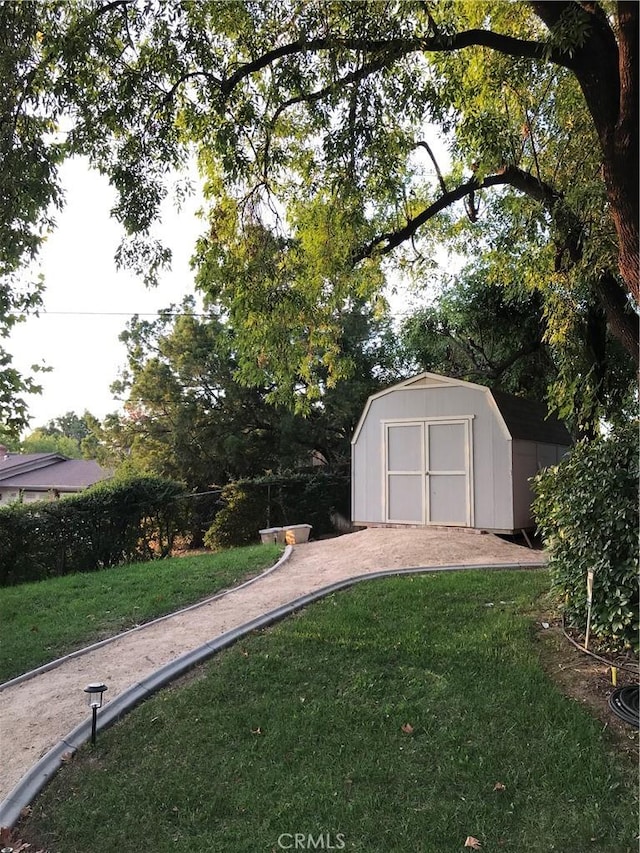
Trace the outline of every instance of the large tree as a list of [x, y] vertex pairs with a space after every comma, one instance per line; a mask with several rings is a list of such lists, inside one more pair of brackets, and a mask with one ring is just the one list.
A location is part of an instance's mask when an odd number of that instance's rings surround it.
[[401, 345], [419, 370], [427, 370], [486, 385], [513, 394], [540, 400], [545, 398], [549, 384], [556, 378], [557, 372], [548, 346], [544, 341], [545, 326], [539, 294], [509, 292], [500, 285], [487, 283], [485, 270], [481, 268], [474, 273], [462, 274], [429, 305], [410, 314], [401, 325]]
[[399, 345], [408, 361], [421, 370], [428, 370], [486, 385], [517, 395], [539, 400], [546, 398], [565, 420], [576, 438], [595, 436], [603, 419], [610, 423], [627, 418], [634, 412], [635, 372], [617, 340], [608, 334], [602, 313], [590, 304], [574, 312], [570, 329], [564, 333], [561, 347], [550, 342], [542, 295], [537, 289], [530, 293], [517, 281], [509, 281], [508, 266], [503, 263], [498, 272], [488, 264], [476, 264], [460, 271], [429, 305], [411, 313], [401, 325]]
[[244, 387], [236, 381], [236, 335], [233, 327], [214, 312], [195, 313], [193, 298], [186, 298], [180, 307], [173, 306], [152, 322], [134, 317], [120, 337], [127, 347], [127, 363], [113, 389], [124, 401], [124, 412], [93, 424], [93, 442], [85, 441], [82, 446], [88, 451], [91, 447], [106, 464], [125, 463], [138, 469], [183, 481], [190, 487], [201, 491], [237, 478], [310, 466], [314, 458], [323, 460], [331, 470], [349, 470], [350, 439], [367, 397], [396, 376], [396, 348], [387, 320], [374, 318], [362, 305], [355, 305], [342, 316], [341, 349], [353, 364], [352, 376], [327, 389], [326, 376], [314, 378], [323, 388], [321, 399], [314, 402], [304, 418], [285, 407], [268, 403], [272, 387]]
[[[638, 4], [634, 2], [381, 2], [174, 2], [50, 2], [1, 5], [3, 24], [10, 40], [5, 81], [3, 159], [14, 164], [16, 151], [44, 182], [33, 198], [20, 182], [1, 197], [14, 233], [33, 236], [9, 249], [10, 264], [38, 245], [32, 229], [43, 224], [45, 202], [59, 199], [54, 170], [63, 153], [86, 152], [121, 192], [116, 214], [133, 237], [120, 255], [149, 275], [167, 258], [162, 248], [145, 240], [165, 191], [165, 172], [196, 152], [210, 202], [210, 225], [198, 248], [199, 283], [230, 315], [243, 336], [239, 344], [239, 377], [251, 384], [270, 378], [290, 393], [301, 379], [313, 394], [312, 376], [320, 363], [338, 379], [344, 366], [339, 352], [340, 312], [348, 296], [371, 297], [379, 291], [389, 264], [433, 252], [428, 224], [445, 212], [477, 220], [479, 193], [492, 194], [494, 205], [522, 222], [523, 254], [536, 260], [525, 273], [528, 286], [542, 292], [552, 335], [561, 336], [566, 317], [586, 303], [597, 306], [631, 358], [638, 358], [637, 317], [630, 300], [638, 301]], [[434, 157], [433, 135], [447, 139], [453, 166], [446, 175]], [[48, 124], [64, 117], [69, 129], [60, 144]]]

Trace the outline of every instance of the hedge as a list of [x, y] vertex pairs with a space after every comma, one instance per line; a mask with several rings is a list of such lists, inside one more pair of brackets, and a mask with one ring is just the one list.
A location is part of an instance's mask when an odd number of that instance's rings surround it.
[[602, 647], [610, 650], [638, 648], [638, 618], [639, 596], [638, 573], [638, 424], [630, 424], [612, 430], [608, 435], [589, 442], [583, 441], [573, 449], [571, 455], [558, 465], [539, 474], [534, 481], [535, 500], [532, 508], [549, 553], [549, 563], [555, 588], [561, 593], [565, 601], [565, 620], [571, 626], [584, 633], [587, 619], [586, 583], [588, 569], [595, 570], [590, 631], [592, 636], [598, 637]]
[[302, 523], [312, 524], [312, 537], [334, 532], [331, 516], [334, 509], [349, 519], [350, 511], [350, 480], [348, 475], [321, 473], [293, 473], [278, 475], [270, 475], [254, 479], [243, 479], [224, 486], [221, 495], [221, 508], [205, 537], [205, 543], [213, 549], [240, 546], [253, 543], [259, 538], [259, 529]]
[[80, 493], [54, 501], [42, 501], [26, 504], [16, 503], [0, 508], [0, 585], [4, 586], [77, 572], [91, 571], [124, 563], [146, 560], [169, 554], [176, 536], [186, 532], [188, 519], [188, 502], [182, 499], [186, 490], [178, 483], [162, 478], [143, 476], [100, 483]]

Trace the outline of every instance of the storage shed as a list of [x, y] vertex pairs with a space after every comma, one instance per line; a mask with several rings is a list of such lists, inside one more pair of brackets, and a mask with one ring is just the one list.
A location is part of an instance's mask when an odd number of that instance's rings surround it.
[[510, 534], [533, 526], [530, 508], [532, 493], [528, 480], [542, 468], [557, 463], [570, 447], [570, 436], [562, 423], [546, 414], [546, 406], [464, 381], [426, 372], [370, 396], [352, 438], [352, 523], [365, 526], [460, 526]]

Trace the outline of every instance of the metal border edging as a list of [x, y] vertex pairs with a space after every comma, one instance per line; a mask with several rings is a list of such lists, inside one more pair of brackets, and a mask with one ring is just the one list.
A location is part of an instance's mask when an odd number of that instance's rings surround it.
[[[160, 668], [156, 672], [124, 691], [102, 709], [98, 718], [97, 729], [102, 730], [120, 719], [142, 701], [186, 672], [232, 644], [248, 633], [270, 625], [325, 596], [352, 586], [362, 581], [411, 574], [434, 573], [448, 571], [534, 569], [545, 568], [545, 562], [480, 565], [452, 565], [391, 569], [358, 575], [328, 585], [298, 598], [227, 632], [193, 650], [182, 655]], [[63, 763], [66, 756], [73, 755], [91, 736], [91, 720], [87, 719], [75, 728], [39, 760], [22, 778], [0, 805], [0, 825], [12, 828], [19, 818], [23, 808], [29, 805]]]
[[0, 684], [0, 692], [9, 687], [21, 683], [55, 668], [68, 661], [100, 648], [126, 636], [176, 616], [209, 604], [214, 601], [246, 587], [266, 577], [282, 566], [289, 558], [293, 550], [292, 545], [287, 545], [280, 559], [272, 566], [261, 573], [237, 586], [226, 589], [198, 602], [147, 622], [142, 623], [133, 628], [72, 652]]

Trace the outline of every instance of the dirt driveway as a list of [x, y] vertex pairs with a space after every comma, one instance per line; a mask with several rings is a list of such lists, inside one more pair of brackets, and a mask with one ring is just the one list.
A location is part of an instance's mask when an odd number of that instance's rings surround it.
[[0, 800], [4, 799], [28, 769], [88, 715], [82, 692], [85, 685], [92, 681], [103, 681], [109, 686], [105, 699], [112, 700], [122, 692], [177, 657], [228, 631], [305, 594], [346, 578], [383, 569], [463, 564], [468, 565], [512, 563], [539, 565], [544, 561], [542, 553], [518, 546], [488, 534], [484, 535], [453, 529], [406, 530], [394, 529], [368, 529], [346, 536], [295, 546], [291, 558], [273, 573], [237, 591], [134, 632], [122, 635], [106, 645], [65, 662], [53, 669], [0, 691], [0, 733], [3, 773], [0, 779]]

